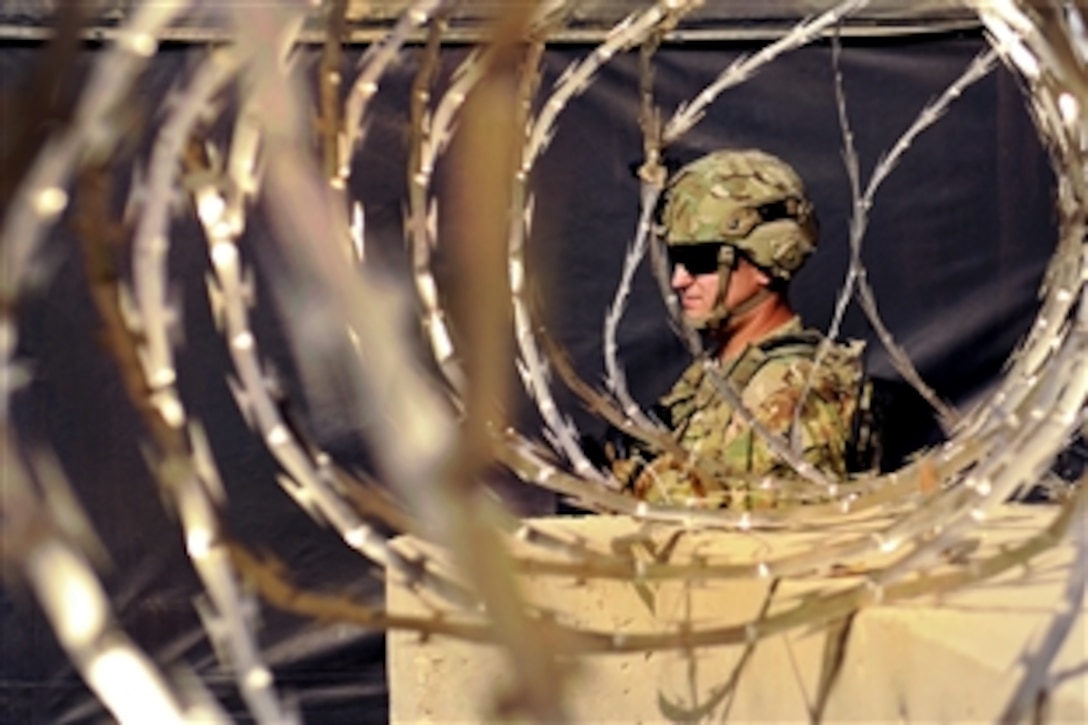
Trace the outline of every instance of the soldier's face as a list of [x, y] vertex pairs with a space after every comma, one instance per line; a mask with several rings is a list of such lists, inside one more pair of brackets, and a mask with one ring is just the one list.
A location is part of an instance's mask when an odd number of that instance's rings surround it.
[[685, 317], [691, 322], [697, 322], [708, 317], [714, 308], [718, 299], [720, 282], [718, 271], [693, 273], [682, 263], [678, 263], [673, 266], [671, 285], [677, 296], [677, 300]]
[[[693, 272], [679, 259], [673, 265], [671, 285], [676, 294], [683, 313], [691, 324], [709, 318], [721, 300], [720, 278], [718, 268], [710, 272], [704, 267]], [[724, 297], [724, 303], [727, 308], [734, 308], [746, 301], [768, 283], [769, 278], [758, 268], [741, 258], [730, 276], [729, 286]]]

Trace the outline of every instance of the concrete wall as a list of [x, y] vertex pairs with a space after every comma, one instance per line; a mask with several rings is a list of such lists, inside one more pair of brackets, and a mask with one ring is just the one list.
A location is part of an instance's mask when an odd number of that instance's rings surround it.
[[[927, 722], [991, 722], [999, 715], [1022, 672], [1017, 660], [1045, 627], [1059, 600], [1072, 549], [1065, 545], [1043, 555], [1029, 571], [1019, 570], [939, 600], [929, 599], [867, 608], [855, 619], [842, 671], [823, 712], [826, 721]], [[568, 709], [578, 722], [722, 721], [795, 722], [808, 721], [816, 700], [827, 632], [801, 628], [762, 641], [755, 647], [735, 689], [727, 687], [744, 646], [583, 656], [572, 662]], [[674, 630], [681, 621], [700, 628], [742, 623], [756, 616], [765, 602], [769, 584], [766, 580], [695, 583], [669, 582], [635, 585], [628, 582], [533, 576], [525, 578], [525, 594], [569, 625], [610, 632], [636, 633]], [[507, 688], [509, 665], [495, 648], [400, 632], [390, 634], [388, 656], [392, 722], [469, 722], [493, 719], [496, 700]], [[794, 533], [735, 534], [703, 532], [681, 536], [668, 558], [685, 562], [696, 551], [710, 562], [749, 560], [805, 550], [826, 538]], [[1081, 617], [1060, 654], [1054, 672], [1079, 673], [1056, 684], [1050, 695], [1048, 718], [1055, 722], [1088, 722], [1088, 636]], [[619, 537], [638, 537], [640, 528], [629, 519], [614, 516], [541, 520], [541, 527], [578, 534], [604, 552]], [[1009, 509], [988, 524], [978, 555], [1036, 532], [1055, 514], [1051, 509]], [[793, 607], [800, 595], [848, 588], [858, 579], [846, 576], [820, 580], [784, 581], [774, 593], [770, 613]], [[411, 593], [392, 585], [386, 592], [391, 612], [425, 614], [430, 611]], [[660, 553], [670, 532], [662, 528], [649, 536]]]

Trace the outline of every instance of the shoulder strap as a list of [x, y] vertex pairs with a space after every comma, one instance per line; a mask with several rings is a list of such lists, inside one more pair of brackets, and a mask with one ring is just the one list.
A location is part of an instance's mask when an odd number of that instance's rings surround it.
[[814, 357], [820, 340], [819, 334], [812, 331], [801, 331], [796, 333], [776, 336], [757, 344], [748, 350], [732, 369], [727, 377], [742, 391], [765, 364], [775, 359], [790, 356]]
[[773, 357], [788, 355], [801, 355], [814, 357], [817, 349], [822, 339], [821, 334], [813, 330], [802, 330], [797, 332], [784, 335], [775, 336], [759, 344], [759, 348], [766, 354]]

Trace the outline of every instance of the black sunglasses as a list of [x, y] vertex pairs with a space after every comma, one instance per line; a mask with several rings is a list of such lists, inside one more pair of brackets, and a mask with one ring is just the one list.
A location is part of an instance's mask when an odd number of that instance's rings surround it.
[[671, 269], [675, 269], [677, 265], [682, 265], [689, 274], [696, 275], [718, 272], [719, 266], [719, 253], [724, 243], [700, 243], [698, 244], [670, 245], [668, 249], [668, 256]]
[[[706, 274], [718, 271], [720, 265], [719, 251], [727, 242], [704, 242], [706, 243], [686, 244], [669, 246], [668, 253], [671, 270], [678, 265], [683, 265], [687, 272], [693, 275]], [[787, 218], [796, 219], [796, 200], [791, 198], [768, 203], [755, 208], [761, 224]]]

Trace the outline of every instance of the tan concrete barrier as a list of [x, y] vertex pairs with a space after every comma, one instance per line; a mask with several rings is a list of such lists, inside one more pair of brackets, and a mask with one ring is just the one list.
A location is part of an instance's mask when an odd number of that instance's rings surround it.
[[[822, 713], [825, 721], [880, 722], [991, 722], [998, 717], [1023, 672], [1020, 659], [1045, 628], [1060, 598], [1073, 550], [1065, 544], [1039, 557], [1030, 569], [1020, 568], [935, 601], [934, 597], [866, 608], [853, 622], [842, 667]], [[803, 628], [758, 642], [734, 687], [728, 687], [745, 647], [736, 646], [581, 656], [573, 663], [567, 709], [578, 722], [728, 721], [743, 722], [805, 722], [815, 709], [828, 630]], [[698, 628], [742, 623], [756, 617], [767, 600], [769, 580], [631, 583], [626, 581], [525, 576], [525, 593], [534, 603], [556, 612], [561, 623], [602, 631], [627, 633], [673, 631], [681, 621]], [[495, 703], [507, 687], [510, 666], [495, 647], [395, 631], [389, 637], [388, 656], [392, 722], [467, 722], [493, 719]], [[791, 533], [734, 533], [699, 531], [668, 541], [673, 529], [649, 530], [624, 517], [542, 519], [533, 523], [549, 530], [576, 534], [601, 551], [609, 551], [614, 541], [627, 542], [643, 557], [667, 555], [669, 561], [689, 561], [695, 553], [711, 562], [736, 562], [800, 551], [826, 541], [826, 535]], [[1080, 617], [1051, 671], [1058, 675], [1048, 698], [1047, 719], [1053, 722], [1088, 722], [1088, 634]], [[1040, 531], [1055, 513], [1050, 509], [1009, 507], [985, 526], [977, 556]], [[835, 591], [858, 583], [856, 576], [783, 581], [775, 590], [767, 610], [773, 614], [795, 605], [801, 595]], [[386, 600], [391, 613], [433, 614], [412, 592], [390, 585]]]

